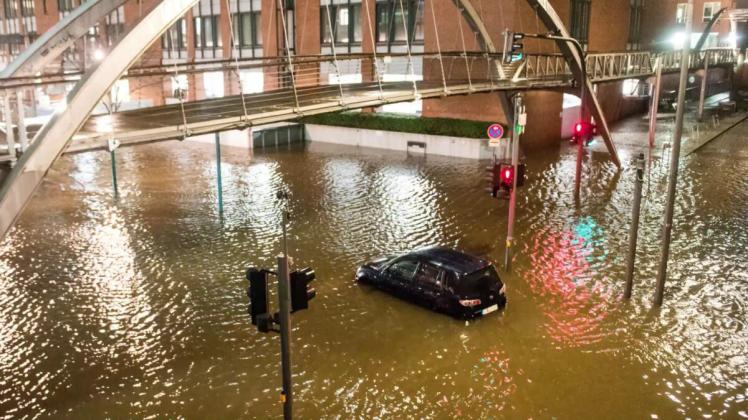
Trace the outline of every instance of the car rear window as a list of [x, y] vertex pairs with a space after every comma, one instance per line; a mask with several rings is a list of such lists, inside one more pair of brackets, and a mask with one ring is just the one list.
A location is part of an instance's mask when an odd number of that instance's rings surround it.
[[474, 294], [489, 291], [498, 291], [501, 287], [502, 283], [495, 269], [492, 265], [488, 266], [475, 272], [462, 277], [457, 281], [454, 290], [461, 295]]

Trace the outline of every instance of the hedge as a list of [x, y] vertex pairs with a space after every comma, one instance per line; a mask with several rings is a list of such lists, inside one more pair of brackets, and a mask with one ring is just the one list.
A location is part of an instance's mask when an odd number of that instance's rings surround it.
[[346, 112], [338, 112], [305, 117], [299, 121], [304, 123], [337, 126], [366, 129], [422, 134], [426, 134], [483, 139], [487, 138], [486, 129], [493, 123], [457, 119], [439, 118], [430, 118], [388, 113]]

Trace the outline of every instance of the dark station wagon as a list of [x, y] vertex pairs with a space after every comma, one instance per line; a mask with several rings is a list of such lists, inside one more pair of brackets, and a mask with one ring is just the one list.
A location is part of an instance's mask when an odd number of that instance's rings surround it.
[[456, 250], [435, 246], [417, 250], [403, 255], [380, 258], [362, 265], [356, 273], [356, 280], [376, 287], [435, 310], [460, 318], [472, 318], [494, 312], [506, 304], [505, 288], [494, 267], [490, 262]]

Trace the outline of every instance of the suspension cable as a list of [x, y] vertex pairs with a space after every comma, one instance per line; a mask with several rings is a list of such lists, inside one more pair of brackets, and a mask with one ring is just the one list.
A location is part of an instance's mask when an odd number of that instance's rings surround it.
[[[178, 59], [174, 59], [174, 79], [175, 83], [178, 87], [178, 96], [183, 123], [183, 139], [187, 138], [189, 134], [189, 130], [187, 124], [184, 102], [184, 94], [179, 81], [179, 75], [177, 63]], [[168, 31], [169, 41], [169, 46], [170, 56], [174, 46], [173, 37], [172, 32], [170, 27]]]
[[[411, 48], [409, 40], [410, 38], [410, 33], [407, 28], [406, 16], [405, 14], [402, 0], [399, 0], [399, 2], [401, 13], [404, 30], [406, 37], [406, 47], [408, 58], [408, 65], [410, 69], [414, 92], [414, 96], [418, 99], [418, 94], [417, 87], [411, 53]], [[417, 0], [417, 4], [416, 17], [419, 7], [420, 9], [420, 1]]]
[[327, 0], [325, 4], [326, 8], [326, 14], [328, 25], [328, 31], [330, 35], [330, 42], [333, 55], [333, 63], [336, 71], [340, 97], [340, 104], [343, 105], [343, 96], [342, 79], [339, 64], [337, 58], [335, 46], [336, 41], [335, 39], [335, 35], [332, 29], [332, 23], [330, 11], [330, 4], [332, 0]]
[[432, 21], [434, 26], [435, 34], [435, 39], [437, 47], [439, 63], [440, 64], [441, 74], [443, 84], [443, 88], [445, 95], [447, 92], [447, 88], [444, 69], [442, 53], [441, 52], [439, 36], [438, 31], [438, 27], [436, 23], [435, 13], [433, 3], [435, 3], [431, 0], [429, 1], [432, 15]]
[[288, 61], [288, 66], [290, 74], [292, 86], [296, 107], [296, 111], [298, 112], [300, 108], [298, 99], [298, 95], [295, 81], [294, 72], [294, 68], [291, 54], [289, 44], [289, 40], [286, 25], [285, 12], [283, 6], [283, 0], [276, 0], [278, 3], [280, 9], [285, 43], [285, 47], [287, 55]]
[[[244, 96], [244, 88], [239, 67], [239, 61], [238, 57], [239, 55], [237, 47], [237, 41], [234, 32], [233, 19], [231, 15], [231, 10], [229, 0], [225, 0], [227, 10], [229, 14], [229, 27], [230, 31], [231, 53], [234, 57], [235, 64], [236, 70], [235, 68], [236, 75], [239, 81], [240, 93], [239, 91], [244, 117], [244, 123], [248, 124], [248, 114], [245, 97]], [[236, 16], [241, 17], [238, 9]]]
[[466, 47], [463, 30], [462, 24], [463, 14], [463, 10], [461, 7], [457, 7], [460, 12], [460, 16], [458, 19], [459, 30], [460, 32], [463, 51], [463, 55], [464, 57], [467, 75], [469, 88], [472, 92], [473, 89], [470, 72], [470, 68], [468, 64], [468, 60], [466, 51]]
[[[381, 80], [381, 75], [379, 70], [379, 66], [377, 56], [377, 46], [376, 41], [374, 36], [374, 32], [373, 25], [376, 23], [372, 22], [368, 5], [368, 2], [362, 3], [362, 7], [364, 7], [366, 11], [367, 16], [367, 20], [369, 28], [369, 32], [372, 44], [374, 64], [374, 69], [376, 73], [377, 82], [380, 95], [380, 100], [383, 100], [383, 92]], [[375, 8], [377, 3], [374, 0]], [[438, 44], [438, 38], [437, 41]]]

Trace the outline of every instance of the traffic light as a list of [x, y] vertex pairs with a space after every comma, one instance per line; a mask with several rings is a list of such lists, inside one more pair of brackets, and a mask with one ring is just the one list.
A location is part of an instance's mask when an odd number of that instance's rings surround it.
[[594, 137], [597, 133], [597, 128], [595, 124], [587, 122], [581, 121], [574, 124], [573, 135], [573, 142], [583, 141], [585, 145], [589, 144]]
[[500, 173], [500, 166], [498, 163], [494, 163], [486, 168], [488, 174], [486, 178], [489, 183], [488, 191], [494, 199], [498, 197], [498, 193], [501, 188]]
[[514, 185], [514, 169], [513, 165], [509, 164], [502, 164], [501, 166], [500, 173], [501, 187], [508, 191], [512, 189]]
[[507, 30], [504, 34], [505, 38], [504, 41], [503, 58], [504, 64], [510, 64], [517, 60], [522, 58], [523, 43], [521, 42], [525, 36], [523, 33], [512, 32]]
[[316, 293], [315, 289], [309, 286], [309, 283], [315, 279], [315, 271], [311, 268], [308, 267], [303, 269], [294, 271], [290, 273], [291, 299], [291, 312], [308, 308], [308, 301], [315, 297]]
[[246, 273], [246, 277], [250, 284], [247, 290], [247, 295], [251, 301], [248, 310], [251, 317], [251, 321], [253, 325], [258, 325], [258, 319], [265, 320], [268, 318], [268, 302], [267, 271], [254, 268], [249, 268]]

